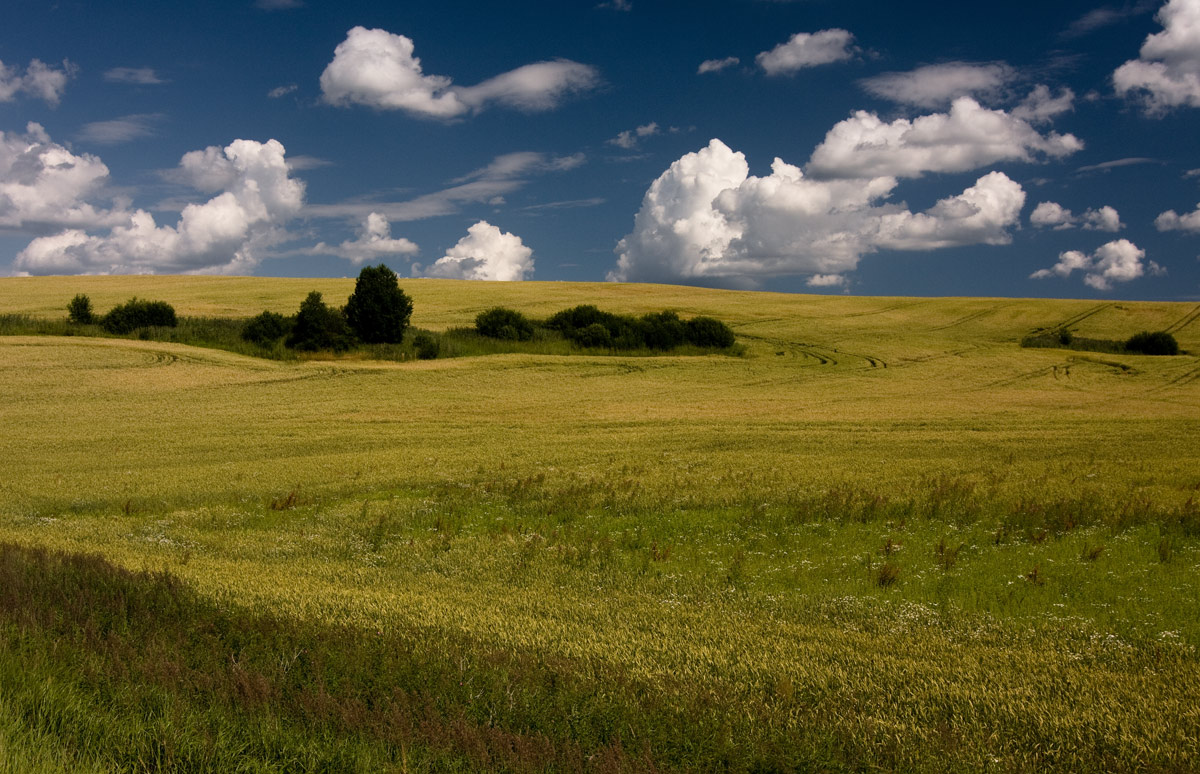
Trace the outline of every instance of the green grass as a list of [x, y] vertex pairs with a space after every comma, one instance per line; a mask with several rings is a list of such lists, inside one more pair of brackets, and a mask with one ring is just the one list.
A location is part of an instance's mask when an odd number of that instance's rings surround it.
[[1030, 330], [1066, 326], [1086, 337], [1123, 340], [1136, 331], [1170, 329], [1186, 351], [1200, 349], [1194, 304], [958, 299], [873, 299], [788, 296], [646, 286], [411, 281], [415, 324], [436, 333], [467, 326], [480, 310], [503, 304], [538, 317], [583, 302], [634, 315], [666, 308], [728, 320], [745, 346], [741, 357], [596, 355], [478, 349], [448, 360], [393, 362], [364, 359], [275, 361], [167, 342], [57, 336], [67, 300], [87, 292], [100, 309], [133, 295], [168, 300], [185, 316], [243, 318], [267, 308], [288, 312], [313, 286], [337, 300], [353, 280], [91, 277], [0, 280], [0, 313], [27, 315], [40, 334], [0, 338], [0, 414], [6, 463], [0, 501], [0, 770], [67, 771], [1190, 771], [1200, 766], [1200, 446], [1200, 359], [1020, 348]]

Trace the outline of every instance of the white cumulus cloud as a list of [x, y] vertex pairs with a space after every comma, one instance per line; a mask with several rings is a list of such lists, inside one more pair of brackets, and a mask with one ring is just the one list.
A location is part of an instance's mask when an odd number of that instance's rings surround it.
[[813, 33], [796, 33], [787, 41], [778, 45], [771, 50], [759, 53], [756, 57], [757, 64], [769, 75], [783, 75], [790, 74], [802, 69], [851, 59], [854, 55], [853, 34], [843, 29], [828, 29]]
[[57, 106], [68, 81], [76, 72], [76, 66], [68, 60], [63, 60], [62, 68], [56, 68], [35, 58], [31, 60], [24, 73], [17, 67], [8, 67], [0, 60], [0, 102], [11, 101], [19, 92], [42, 100], [51, 106]]
[[60, 144], [52, 142], [41, 125], [29, 123], [25, 134], [0, 132], [0, 228], [36, 232], [68, 227], [88, 228], [113, 225], [126, 219], [120, 202], [109, 208], [97, 206], [90, 201], [99, 198], [108, 181], [109, 171], [101, 159], [90, 154], [75, 154]]
[[502, 230], [482, 220], [469, 227], [467, 235], [451, 248], [424, 273], [430, 277], [474, 280], [513, 281], [525, 280], [534, 270], [532, 249], [524, 245], [520, 237]]
[[1027, 121], [1001, 110], [986, 109], [968, 96], [955, 99], [948, 113], [936, 113], [912, 119], [900, 118], [887, 124], [874, 113], [861, 111], [835, 125], [813, 153], [808, 168], [809, 172], [820, 177], [855, 177], [864, 178], [882, 176], [918, 177], [927, 172], [962, 172], [1000, 161], [1033, 161], [1039, 156], [1061, 158], [1082, 149], [1084, 144], [1072, 134], [1040, 133]]
[[362, 224], [358, 237], [353, 240], [347, 240], [336, 246], [330, 246], [322, 242], [311, 248], [305, 249], [303, 253], [322, 255], [334, 255], [358, 264], [372, 262], [396, 256], [410, 256], [419, 252], [419, 246], [405, 238], [393, 238], [387, 218], [379, 213], [371, 212]]
[[63, 273], [231, 273], [251, 271], [258, 262], [257, 251], [277, 241], [282, 224], [296, 215], [303, 205], [304, 183], [290, 178], [283, 145], [273, 139], [265, 143], [238, 139], [225, 148], [211, 148], [186, 155], [181, 163], [186, 175], [211, 190], [219, 184], [223, 191], [205, 202], [185, 205], [176, 226], [158, 226], [150, 213], [140, 209], [124, 216], [124, 222], [111, 228], [107, 234], [90, 234], [81, 227], [34, 240], [15, 258], [14, 267], [32, 274]]
[[975, 63], [956, 61], [920, 67], [907, 72], [890, 72], [867, 78], [859, 82], [868, 93], [894, 102], [926, 108], [943, 107], [958, 97], [971, 96], [984, 98], [997, 95], [1018, 76], [1015, 69], [1004, 63]]
[[349, 31], [345, 40], [336, 47], [333, 59], [321, 75], [320, 82], [325, 102], [335, 105], [359, 104], [381, 109], [398, 109], [420, 117], [449, 119], [481, 111], [494, 104], [530, 111], [547, 110], [555, 107], [569, 94], [593, 88], [599, 81], [599, 74], [594, 67], [565, 59], [539, 62], [523, 66], [468, 87], [455, 86], [450, 77], [424, 74], [420, 61], [414, 54], [414, 43], [410, 38], [383, 30], [357, 26]]
[[1200, 233], [1200, 203], [1194, 211], [1180, 215], [1173, 210], [1169, 210], [1160, 214], [1154, 222], [1159, 231], [1166, 231], [1179, 230]]
[[1114, 87], [1118, 94], [1141, 101], [1147, 114], [1161, 116], [1171, 109], [1180, 106], [1200, 107], [1200, 0], [1169, 0], [1159, 11], [1155, 18], [1164, 28], [1162, 32], [1149, 35], [1142, 45], [1139, 58], [1125, 62], [1113, 74]]
[[1053, 227], [1056, 231], [1074, 227], [1075, 219], [1072, 212], [1055, 202], [1046, 201], [1038, 204], [1030, 216], [1031, 224], [1038, 227]]
[[1128, 282], [1143, 276], [1148, 272], [1157, 276], [1166, 272], [1153, 261], [1145, 262], [1145, 252], [1126, 238], [1105, 243], [1090, 255], [1079, 251], [1067, 251], [1060, 253], [1058, 261], [1052, 268], [1038, 270], [1029, 276], [1035, 280], [1057, 276], [1065, 279], [1077, 270], [1084, 274], [1084, 283], [1097, 290], [1104, 291], [1110, 290], [1114, 283]]
[[957, 196], [947, 197], [925, 212], [915, 213], [885, 201], [897, 185], [895, 176], [820, 181], [806, 176], [801, 169], [776, 158], [769, 177], [750, 176], [745, 157], [714, 138], [705, 149], [681, 157], [651, 185], [635, 218], [634, 229], [617, 244], [618, 262], [607, 278], [614, 281], [685, 282], [753, 287], [770, 276], [809, 275], [816, 286], [833, 284], [832, 276], [854, 270], [862, 256], [880, 249], [923, 250], [966, 244], [1000, 244], [1009, 241], [1007, 229], [1017, 223], [1025, 195], [1020, 186], [999, 172], [990, 173]]
[[1082, 215], [1077, 216], [1071, 211], [1054, 202], [1040, 202], [1030, 216], [1031, 225], [1041, 228], [1051, 227], [1055, 230], [1062, 230], [1081, 226], [1086, 230], [1113, 232], [1119, 231], [1125, 226], [1120, 220], [1118, 211], [1113, 207], [1106, 205], [1096, 209], [1089, 208]]

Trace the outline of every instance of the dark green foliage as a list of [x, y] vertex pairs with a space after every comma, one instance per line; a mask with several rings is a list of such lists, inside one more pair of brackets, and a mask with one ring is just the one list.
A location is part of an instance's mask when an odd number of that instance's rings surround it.
[[268, 311], [264, 311], [247, 322], [241, 333], [241, 338], [246, 341], [264, 346], [268, 346], [281, 338], [291, 330], [292, 323], [288, 318], [282, 315]]
[[147, 301], [133, 298], [125, 304], [115, 307], [101, 319], [101, 326], [110, 333], [119, 334], [127, 334], [137, 329], [149, 327], [175, 327], [177, 323], [176, 313], [172, 306], [162, 301]]
[[698, 317], [685, 322], [673, 311], [646, 314], [639, 318], [605, 312], [592, 305], [582, 305], [558, 312], [546, 321], [546, 327], [561, 332], [564, 337], [582, 347], [602, 347], [620, 350], [651, 349], [666, 351], [685, 344], [708, 348], [728, 348], [734, 344], [734, 334], [725, 324], [711, 317]]
[[607, 348], [612, 346], [612, 337], [608, 329], [603, 325], [599, 323], [593, 323], [575, 332], [574, 339], [575, 343], [582, 347]]
[[435, 337], [427, 333], [417, 333], [413, 340], [413, 346], [418, 358], [422, 360], [436, 359], [440, 350], [440, 343]]
[[1126, 350], [1133, 353], [1149, 355], [1179, 355], [1178, 343], [1172, 334], [1163, 331], [1153, 332], [1144, 331], [1129, 338], [1125, 343]]
[[304, 351], [330, 350], [339, 352], [348, 350], [353, 342], [351, 331], [341, 310], [328, 307], [323, 301], [321, 293], [313, 290], [301, 304], [291, 332], [286, 341], [288, 347]]
[[475, 325], [477, 332], [486, 337], [506, 340], [527, 341], [533, 339], [534, 329], [532, 323], [522, 314], [514, 310], [502, 307], [495, 307], [477, 315]]
[[688, 343], [701, 347], [727, 348], [732, 346], [735, 342], [735, 336], [732, 330], [724, 323], [714, 318], [701, 316], [690, 319], [685, 323], [686, 331], [686, 339]]
[[412, 300], [399, 288], [397, 276], [391, 269], [382, 264], [376, 267], [364, 267], [360, 272], [354, 291], [348, 299], [345, 309], [345, 317], [349, 326], [361, 341], [368, 343], [398, 343], [402, 341], [404, 333], [409, 324], [413, 307]]
[[686, 327], [675, 312], [669, 311], [646, 314], [639, 321], [645, 346], [654, 349], [666, 351], [682, 345], [686, 339]]
[[82, 325], [91, 324], [95, 322], [95, 318], [90, 299], [87, 295], [81, 294], [77, 294], [67, 306], [69, 322]]

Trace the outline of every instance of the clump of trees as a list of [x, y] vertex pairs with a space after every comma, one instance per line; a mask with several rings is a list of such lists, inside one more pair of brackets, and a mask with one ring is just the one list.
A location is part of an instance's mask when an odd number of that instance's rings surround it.
[[101, 326], [106, 332], [122, 335], [141, 329], [151, 327], [177, 327], [178, 321], [175, 310], [170, 304], [162, 301], [147, 301], [135, 298], [113, 308], [99, 320]]
[[97, 316], [94, 311], [89, 297], [84, 294], [78, 294], [67, 304], [68, 320], [71, 324], [82, 325], [98, 324], [107, 332], [119, 335], [128, 334], [140, 329], [151, 327], [176, 327], [178, 323], [176, 312], [170, 304], [162, 301], [148, 301], [134, 297], [124, 304], [116, 306], [105, 315]]
[[534, 325], [520, 312], [502, 307], [496, 307], [478, 314], [475, 321], [476, 332], [486, 337], [505, 340], [528, 341], [534, 337]]
[[243, 340], [268, 348], [282, 340], [285, 347], [301, 351], [325, 351], [344, 352], [359, 344], [398, 344], [402, 342], [410, 320], [413, 307], [411, 298], [400, 289], [397, 276], [389, 267], [382, 265], [375, 267], [363, 267], [345, 307], [333, 307], [326, 304], [320, 291], [312, 291], [301, 304], [297, 313], [290, 318], [267, 310], [248, 321], [240, 334]]
[[1129, 338], [1124, 344], [1126, 350], [1135, 353], [1149, 355], [1161, 355], [1170, 356], [1179, 354], [1179, 346], [1173, 335], [1165, 331], [1151, 332], [1143, 331]]
[[[697, 317], [684, 321], [673, 311], [649, 313], [638, 317], [603, 311], [593, 305], [581, 305], [557, 312], [539, 326], [555, 332], [580, 347], [627, 351], [642, 349], [668, 351], [684, 345], [722, 349], [730, 347], [736, 342], [731, 329], [722, 322], [710, 317]], [[502, 307], [496, 307], [479, 314], [476, 319], [475, 330], [481, 336], [503, 340], [527, 341], [535, 338], [538, 326], [517, 311]]]
[[1177, 355], [1180, 351], [1177, 341], [1171, 333], [1164, 331], [1151, 332], [1143, 331], [1125, 340], [1096, 339], [1079, 336], [1065, 329], [1037, 330], [1020, 341], [1022, 347], [1043, 348], [1058, 348], [1114, 354]]
[[605, 312], [592, 305], [581, 305], [557, 313], [546, 320], [546, 327], [558, 331], [566, 338], [583, 347], [599, 347], [622, 350], [647, 349], [666, 351], [685, 345], [707, 348], [730, 348], [735, 342], [735, 334], [726, 324], [712, 317], [700, 316], [684, 321], [673, 311], [651, 313], [636, 317]]

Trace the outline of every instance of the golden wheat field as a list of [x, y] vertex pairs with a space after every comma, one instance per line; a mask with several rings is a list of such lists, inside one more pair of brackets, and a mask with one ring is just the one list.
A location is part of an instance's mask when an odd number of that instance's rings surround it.
[[[501, 304], [538, 318], [579, 303], [634, 314], [668, 309], [727, 321], [744, 347], [740, 355], [656, 356], [508, 354], [399, 363], [344, 356], [283, 362], [136, 338], [0, 336], [0, 540], [20, 548], [98, 554], [118, 570], [167, 572], [215, 610], [263, 611], [282, 620], [401, 641], [426, 668], [454, 675], [435, 717], [547, 743], [541, 759], [516, 743], [427, 731], [437, 723], [354, 722], [288, 713], [280, 652], [245, 641], [273, 700], [221, 699], [231, 717], [281, 717], [324, 750], [358, 744], [344, 758], [280, 758], [272, 744], [237, 742], [245, 770], [1186, 771], [1200, 763], [1200, 307], [1194, 304], [1109, 301], [826, 297], [613, 284], [459, 282], [422, 279], [401, 282], [414, 301], [413, 326], [434, 330], [471, 325], [476, 313]], [[168, 733], [111, 696], [141, 673], [91, 666], [100, 677], [45, 696], [0, 680], [0, 770], [218, 770], [222, 758], [182, 747], [166, 757], [123, 755], [108, 731], [67, 732], [68, 706], [130, 725], [130, 738]], [[170, 302], [182, 316], [249, 317], [265, 309], [289, 314], [311, 288], [340, 304], [354, 280], [181, 277], [2, 278], [0, 313], [60, 319], [73, 295], [86, 292], [100, 311], [135, 296]], [[1168, 358], [1019, 347], [1030, 331], [1059, 326], [1090, 338], [1123, 339], [1142, 330], [1170, 330], [1185, 353]], [[190, 720], [206, 689], [168, 680], [162, 684], [198, 750], [219, 749], [218, 720]], [[339, 678], [368, 714], [400, 694], [355, 674]], [[4, 646], [11, 661], [39, 630], [10, 602]], [[514, 701], [514, 653], [554, 680]], [[66, 686], [52, 661], [24, 654], [29, 675]], [[558, 690], [565, 691], [594, 713], [538, 703]], [[215, 670], [242, 662], [234, 645]]]

